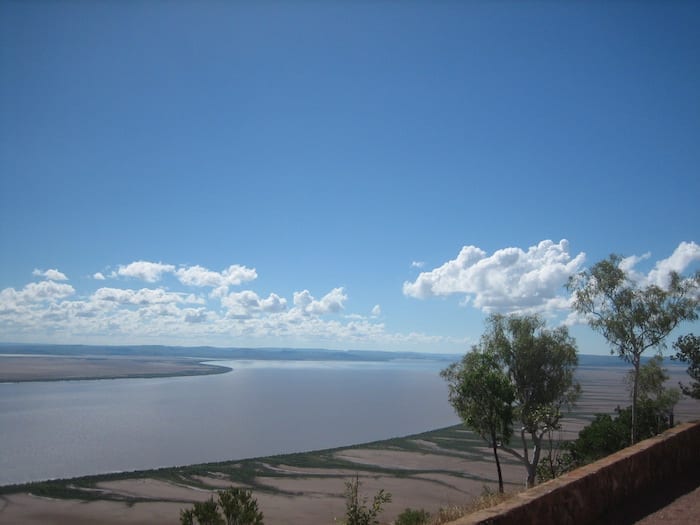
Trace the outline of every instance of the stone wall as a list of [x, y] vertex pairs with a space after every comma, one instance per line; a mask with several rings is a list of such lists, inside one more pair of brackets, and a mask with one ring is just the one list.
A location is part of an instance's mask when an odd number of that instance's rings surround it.
[[646, 440], [603, 459], [521, 493], [500, 505], [475, 513], [453, 522], [449, 525], [476, 525], [551, 524], [574, 525], [595, 523], [610, 511], [632, 501], [639, 501], [639, 497], [681, 477], [686, 477], [700, 469], [700, 423], [686, 423], [678, 426], [656, 437]]

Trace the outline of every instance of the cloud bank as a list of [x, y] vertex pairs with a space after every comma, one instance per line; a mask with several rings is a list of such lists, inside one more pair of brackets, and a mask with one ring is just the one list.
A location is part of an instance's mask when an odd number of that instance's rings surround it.
[[[420, 332], [403, 332], [387, 329], [385, 310], [375, 301], [363, 305], [360, 311], [353, 311], [349, 293], [343, 286], [317, 291], [301, 287], [285, 295], [276, 291], [254, 289], [253, 284], [258, 277], [257, 269], [238, 264], [231, 264], [218, 271], [198, 265], [189, 266], [140, 260], [87, 274], [74, 283], [59, 269], [34, 269], [33, 280], [20, 287], [0, 289], [0, 335], [7, 342], [79, 342], [105, 344], [209, 344], [221, 346], [293, 346], [359, 348], [461, 350], [478, 338], [478, 334], [427, 335]], [[545, 240], [529, 248], [507, 247], [488, 253], [477, 246], [464, 246], [455, 257], [403, 284], [403, 295], [422, 300], [438, 297], [458, 297], [462, 305], [484, 313], [537, 313], [570, 324], [582, 322], [570, 309], [571, 299], [564, 286], [570, 276], [583, 269], [585, 253], [571, 254], [568, 241]], [[700, 263], [700, 246], [694, 242], [681, 242], [669, 257], [652, 263], [651, 254], [633, 255], [622, 260], [620, 266], [641, 285], [668, 285], [668, 271], [683, 273]], [[427, 304], [422, 316], [431, 315]]]
[[304, 288], [294, 292], [289, 297], [273, 292], [262, 293], [247, 286], [258, 278], [256, 269], [233, 263], [218, 272], [199, 265], [181, 266], [160, 262], [139, 260], [116, 266], [114, 271], [98, 271], [84, 277], [83, 284], [94, 290], [76, 290], [65, 275], [57, 269], [32, 271], [35, 280], [18, 289], [8, 287], [0, 292], [0, 331], [10, 341], [45, 342], [102, 342], [110, 344], [210, 344], [229, 346], [256, 344], [260, 346], [320, 346], [354, 348], [386, 348], [399, 345], [454, 343], [450, 337], [438, 337], [417, 333], [405, 334], [389, 332], [377, 318], [381, 312], [379, 305], [373, 306], [371, 318], [347, 311], [349, 296], [344, 287], [337, 287], [317, 295]]

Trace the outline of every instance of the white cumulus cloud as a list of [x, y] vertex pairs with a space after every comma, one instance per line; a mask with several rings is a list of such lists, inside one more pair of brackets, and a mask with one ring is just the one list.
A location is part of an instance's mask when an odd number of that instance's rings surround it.
[[622, 258], [618, 266], [626, 273], [628, 277], [638, 285], [643, 287], [651, 285], [655, 285], [666, 289], [670, 283], [670, 275], [672, 271], [682, 275], [687, 270], [694, 264], [700, 262], [700, 245], [694, 242], [684, 242], [680, 243], [669, 257], [657, 261], [652, 269], [647, 273], [637, 269], [637, 265], [650, 258], [651, 254], [648, 252], [641, 256], [634, 255]]
[[403, 288], [404, 295], [422, 299], [434, 296], [464, 295], [466, 301], [485, 312], [543, 312], [564, 308], [569, 300], [561, 295], [561, 290], [569, 276], [577, 272], [585, 260], [585, 253], [580, 253], [572, 258], [569, 252], [569, 244], [566, 239], [556, 243], [550, 240], [545, 240], [525, 250], [514, 247], [500, 249], [489, 255], [483, 250], [475, 246], [464, 246], [457, 257], [430, 271], [420, 273], [415, 282], [405, 282]]
[[260, 298], [254, 291], [248, 290], [231, 293], [221, 298], [221, 305], [227, 309], [227, 316], [231, 318], [246, 319], [263, 313], [278, 313], [286, 310], [287, 300], [281, 297], [276, 294], [272, 293], [265, 299]]
[[184, 318], [186, 323], [195, 324], [203, 323], [210, 319], [211, 315], [207, 311], [205, 308], [198, 308], [196, 309], [190, 308], [184, 310]]
[[55, 269], [49, 269], [45, 271], [42, 271], [38, 269], [34, 269], [32, 273], [34, 276], [38, 276], [43, 277], [49, 280], [58, 281], [63, 281], [68, 280], [67, 276], [63, 273]]
[[115, 273], [119, 276], [136, 278], [148, 282], [154, 282], [159, 281], [164, 273], [171, 273], [176, 269], [173, 265], [161, 263], [156, 263], [142, 260], [133, 262], [127, 265], [120, 265]]
[[319, 300], [315, 299], [307, 289], [300, 292], [295, 292], [293, 298], [294, 305], [305, 314], [314, 315], [323, 315], [331, 313], [337, 313], [344, 308], [344, 302], [348, 299], [343, 288], [339, 287], [332, 290]]
[[694, 242], [681, 242], [670, 257], [658, 261], [653, 269], [648, 273], [648, 282], [664, 288], [668, 286], [670, 282], [669, 272], [675, 272], [681, 274], [693, 263], [700, 261], [700, 246]]
[[267, 299], [262, 299], [260, 302], [260, 306], [263, 311], [271, 313], [278, 313], [286, 310], [287, 306], [287, 300], [277, 295], [278, 294], [271, 293]]
[[76, 290], [70, 285], [49, 280], [36, 283], [29, 283], [18, 291], [13, 288], [7, 288], [0, 291], [0, 313], [11, 314], [9, 313], [19, 314], [23, 312], [27, 312], [26, 308], [43, 308], [47, 303], [50, 305], [61, 301], [74, 294]]
[[240, 265], [234, 264], [220, 272], [213, 271], [198, 265], [178, 269], [175, 274], [181, 283], [189, 286], [202, 287], [209, 287], [213, 288], [210, 296], [221, 298], [227, 294], [230, 286], [236, 286], [257, 279], [257, 273], [254, 268], [250, 268]]
[[175, 273], [181, 283], [191, 286], [204, 287], [212, 287], [231, 286], [254, 280], [258, 277], [256, 270], [239, 265], [232, 265], [221, 272], [212, 271], [199, 265], [179, 269]]
[[149, 305], [158, 304], [179, 303], [183, 302], [183, 298], [181, 294], [166, 291], [162, 289], [151, 289], [145, 288], [138, 290], [105, 287], [99, 289], [93, 294], [92, 299], [103, 302], [109, 302], [124, 305]]
[[[268, 292], [264, 295], [255, 290], [229, 290], [233, 287], [257, 278], [256, 269], [233, 264], [220, 271], [213, 271], [203, 266], [177, 266], [165, 263], [138, 260], [120, 266], [106, 266], [100, 271], [86, 276], [98, 282], [81, 289], [87, 279], [82, 280], [73, 288], [58, 270], [35, 269], [35, 280], [21, 287], [0, 289], [0, 331], [6, 339], [30, 342], [54, 341], [57, 333], [65, 341], [124, 344], [159, 341], [165, 344], [211, 344], [280, 345], [368, 348], [386, 347], [409, 348], [412, 344], [421, 345], [430, 340], [435, 343], [455, 344], [448, 338], [418, 334], [389, 333], [379, 319], [383, 315], [378, 304], [371, 308], [371, 316], [345, 311], [348, 297], [343, 287], [334, 288], [317, 298], [306, 289], [298, 287], [292, 298]], [[154, 283], [165, 279], [166, 284], [131, 286], [124, 281], [132, 279]], [[104, 283], [109, 278], [115, 282]]]

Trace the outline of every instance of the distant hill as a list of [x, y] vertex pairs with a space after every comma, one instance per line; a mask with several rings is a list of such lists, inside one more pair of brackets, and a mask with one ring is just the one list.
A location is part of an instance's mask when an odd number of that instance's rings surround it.
[[[441, 354], [410, 352], [399, 352], [364, 350], [345, 350], [286, 348], [225, 348], [204, 346], [190, 347], [155, 345], [127, 345], [121, 346], [99, 345], [60, 345], [46, 344], [0, 343], [0, 354], [71, 356], [142, 356], [165, 357], [190, 357], [206, 359], [247, 360], [368, 362], [386, 362], [404, 360], [421, 360], [453, 362], [459, 360], [463, 354]], [[592, 355], [580, 354], [579, 359], [579, 367], [630, 367], [628, 363], [613, 355]], [[677, 362], [665, 357], [665, 366], [679, 366]], [[650, 352], [643, 359], [643, 363], [654, 354]]]
[[450, 354], [434, 354], [411, 352], [368, 351], [362, 350], [299, 349], [295, 348], [223, 348], [203, 346], [195, 347], [163, 346], [159, 345], [127, 346], [26, 344], [0, 343], [0, 354], [71, 356], [147, 356], [170, 357], [191, 357], [213, 359], [270, 360], [301, 361], [363, 361], [379, 362], [411, 359], [416, 360], [446, 361], [453, 362], [461, 356]]

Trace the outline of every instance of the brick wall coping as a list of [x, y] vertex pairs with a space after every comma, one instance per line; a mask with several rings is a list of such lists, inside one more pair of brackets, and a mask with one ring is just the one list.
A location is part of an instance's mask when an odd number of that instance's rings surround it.
[[659, 435], [641, 442], [600, 460], [565, 474], [558, 478], [529, 489], [494, 507], [473, 513], [450, 523], [449, 525], [509, 525], [546, 524], [579, 525], [594, 523], [610, 510], [630, 502], [630, 498], [685, 475], [700, 467], [700, 422], [681, 424]]

